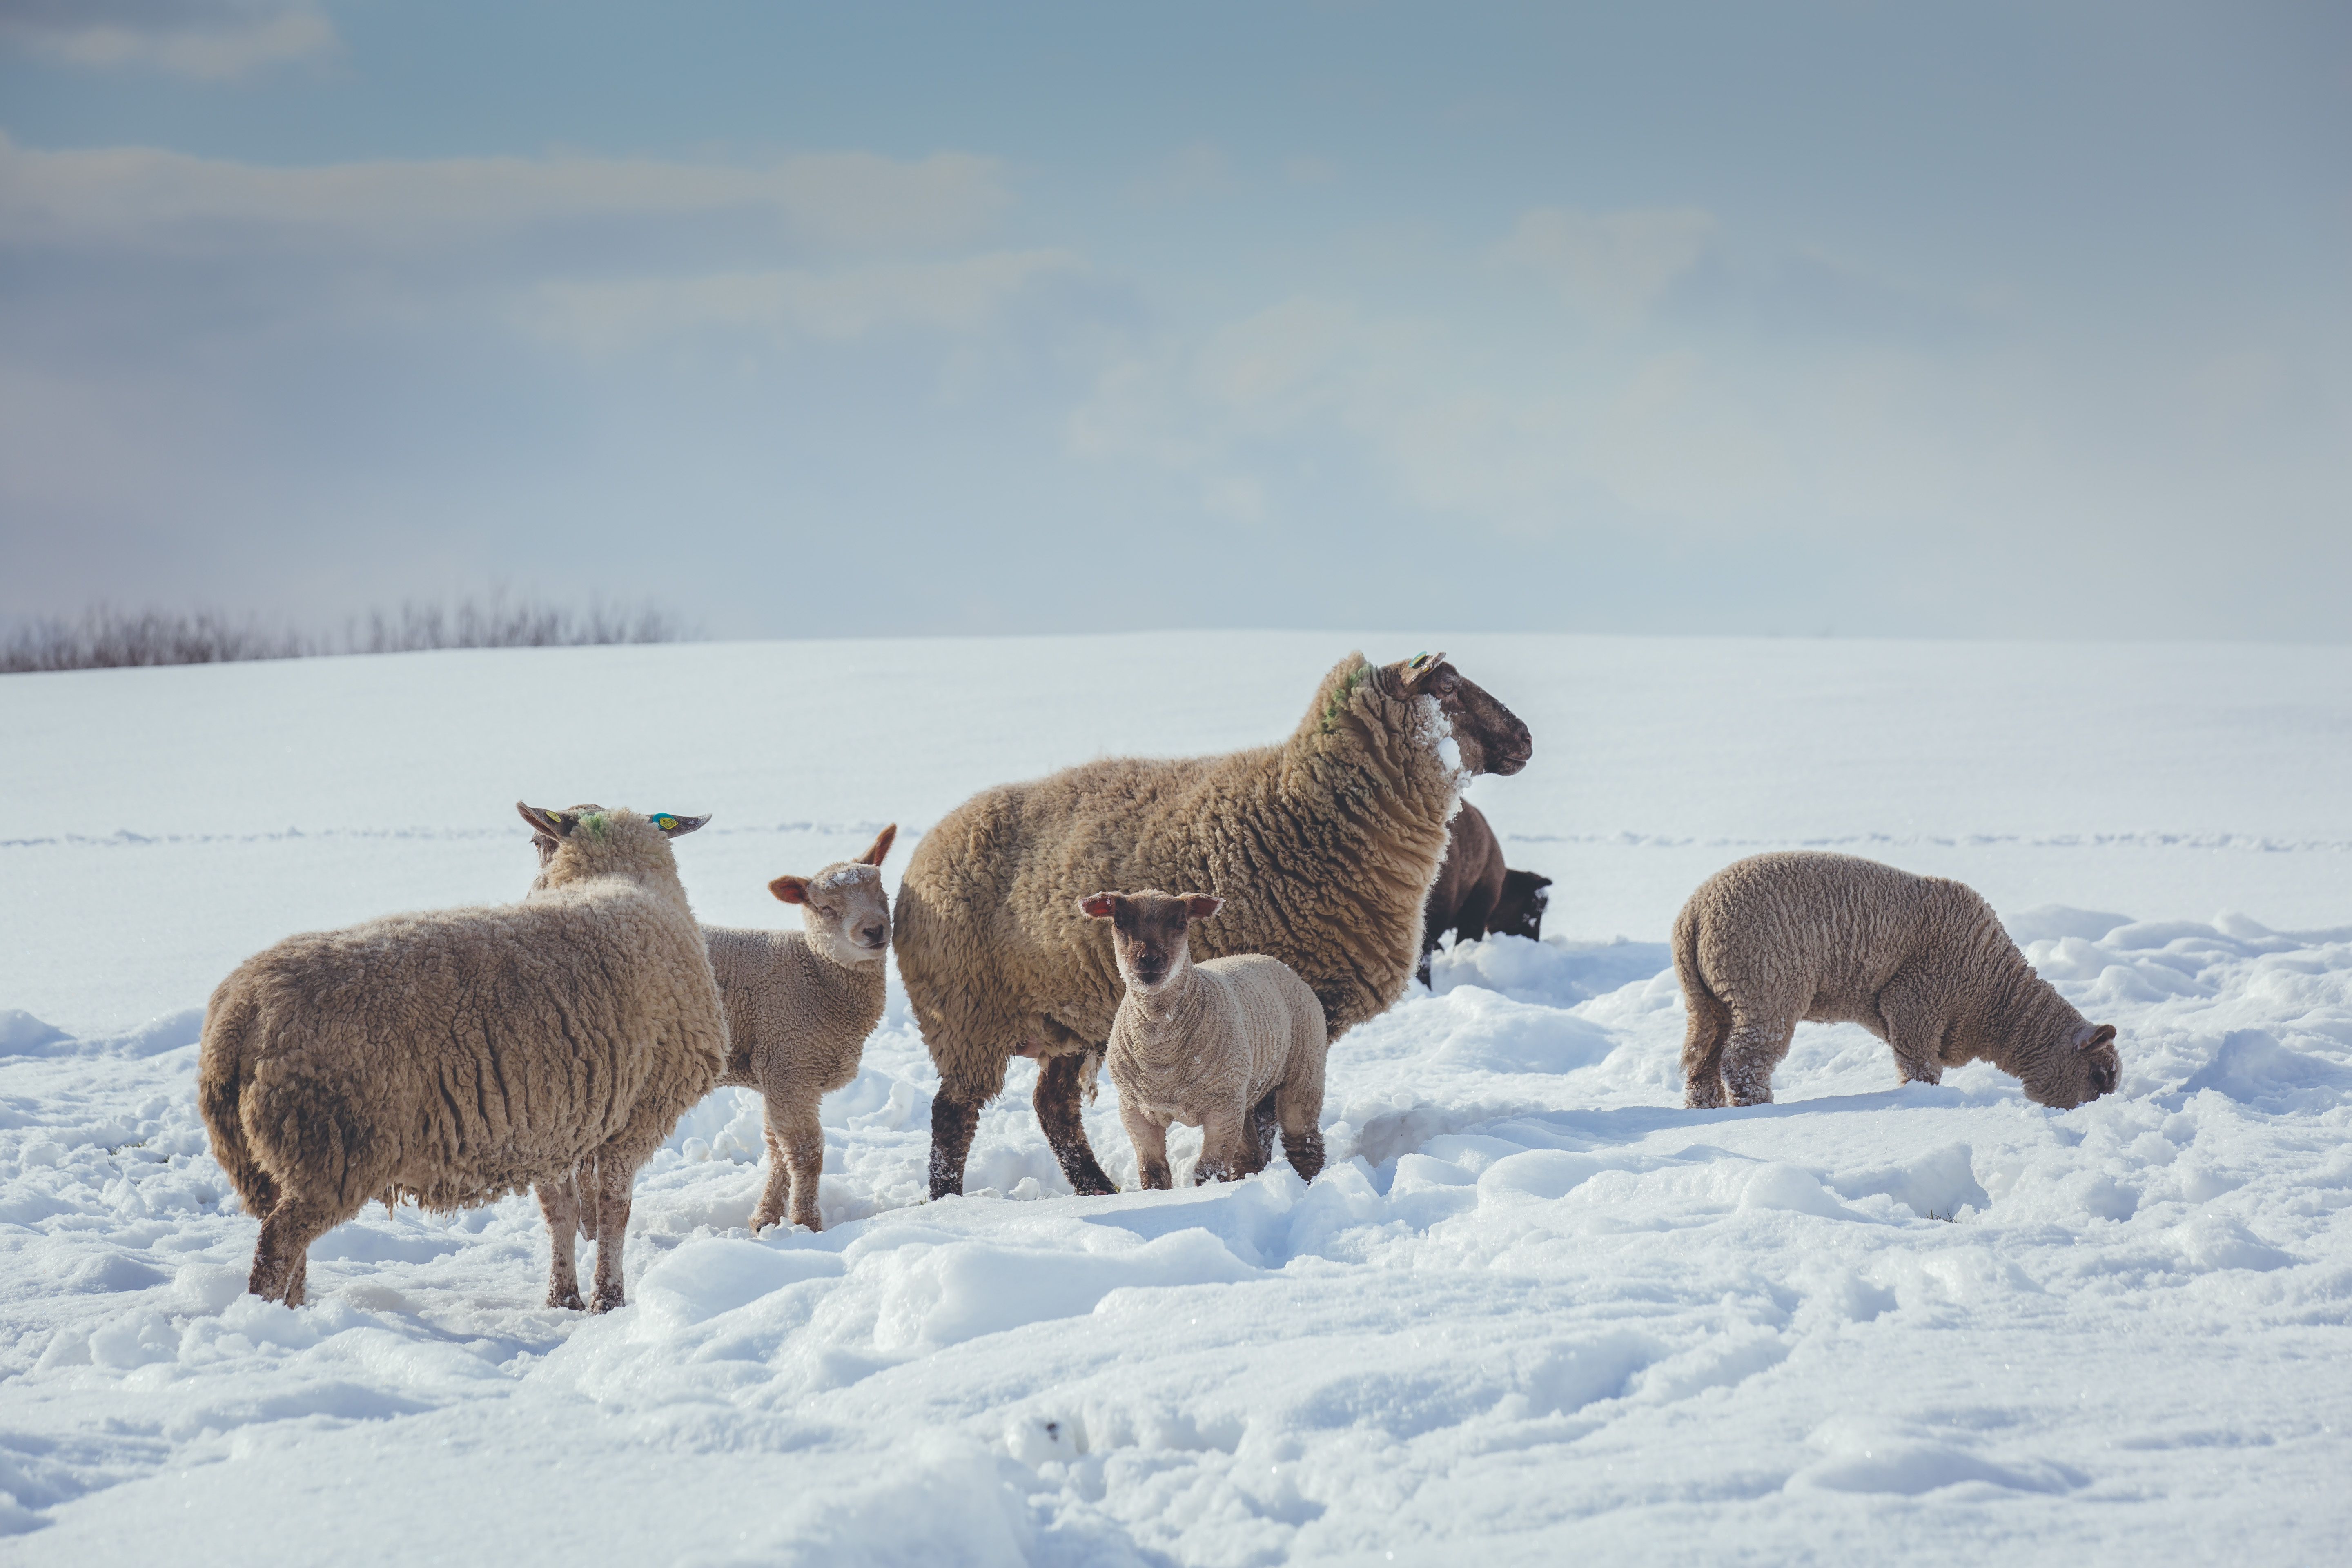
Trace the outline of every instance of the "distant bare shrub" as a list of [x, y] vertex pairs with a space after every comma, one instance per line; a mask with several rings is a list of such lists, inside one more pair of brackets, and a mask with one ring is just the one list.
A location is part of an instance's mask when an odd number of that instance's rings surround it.
[[485, 601], [467, 596], [451, 605], [414, 602], [347, 622], [340, 637], [309, 634], [290, 626], [268, 627], [251, 616], [237, 620], [220, 611], [123, 610], [100, 604], [73, 619], [40, 618], [17, 627], [0, 649], [0, 674], [286, 658], [343, 653], [371, 654], [438, 649], [636, 644], [688, 640], [694, 634], [671, 616], [651, 605], [631, 610], [593, 603], [585, 612], [530, 602], [511, 602], [495, 592]]

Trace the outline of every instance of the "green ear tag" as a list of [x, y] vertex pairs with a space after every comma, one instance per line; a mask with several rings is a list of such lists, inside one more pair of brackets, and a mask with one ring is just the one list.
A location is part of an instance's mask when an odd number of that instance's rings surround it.
[[1415, 656], [1410, 662], [1408, 668], [1413, 670], [1418, 671], [1425, 666], [1430, 658], [1429, 652], [1423, 651]]

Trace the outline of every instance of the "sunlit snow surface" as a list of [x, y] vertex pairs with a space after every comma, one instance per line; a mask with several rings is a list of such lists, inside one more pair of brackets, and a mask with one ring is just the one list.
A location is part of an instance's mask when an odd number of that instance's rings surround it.
[[[1561, 879], [1544, 944], [1504, 938], [1439, 955], [1433, 983], [1333, 1049], [1323, 1178], [1071, 1198], [1027, 1109], [1028, 1063], [981, 1122], [964, 1201], [920, 1203], [932, 1075], [897, 986], [859, 1079], [826, 1103], [825, 1232], [747, 1237], [759, 1181], [757, 1100], [723, 1089], [691, 1114], [640, 1180], [626, 1310], [598, 1321], [542, 1309], [546, 1237], [522, 1200], [446, 1220], [374, 1209], [312, 1248], [310, 1308], [292, 1313], [241, 1294], [255, 1231], [207, 1157], [192, 1085], [203, 992], [236, 959], [289, 930], [415, 905], [518, 895], [534, 868], [514, 796], [719, 813], [678, 855], [706, 919], [783, 923], [764, 880], [862, 849], [885, 820], [913, 836], [972, 788], [1113, 750], [1202, 750], [1279, 735], [1346, 638], [1225, 637], [450, 656], [0, 680], [0, 783], [16, 820], [1, 845], [0, 1124], [0, 1514], [7, 1562], [1192, 1563], [1672, 1560], [2330, 1561], [2352, 1550], [2352, 664], [2326, 650], [2045, 649], [1451, 639], [1458, 663], [1528, 718], [1538, 745], [1528, 774], [1475, 786], [1511, 860]], [[1983, 888], [2041, 971], [2124, 1037], [2122, 1091], [2057, 1114], [1982, 1066], [1900, 1090], [1885, 1047], [1853, 1027], [1804, 1026], [1767, 1109], [1683, 1111], [1664, 919], [1700, 874], [1756, 847], [1825, 839]], [[1088, 1128], [1114, 1176], [1134, 1173], [1107, 1080]]]

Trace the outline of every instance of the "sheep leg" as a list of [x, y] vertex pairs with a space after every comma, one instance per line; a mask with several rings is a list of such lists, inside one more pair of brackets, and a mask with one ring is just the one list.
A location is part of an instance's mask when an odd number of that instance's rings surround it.
[[580, 1310], [584, 1306], [578, 1287], [575, 1245], [582, 1215], [578, 1185], [573, 1174], [567, 1174], [560, 1180], [538, 1184], [536, 1191], [551, 1242], [551, 1269], [546, 1304], [549, 1308]]
[[1122, 1100], [1121, 1120], [1136, 1154], [1139, 1186], [1145, 1190], [1170, 1190], [1173, 1184], [1166, 1144], [1168, 1119], [1153, 1116]]
[[282, 1300], [289, 1308], [300, 1307], [305, 1300], [308, 1245], [332, 1226], [333, 1218], [320, 1205], [284, 1193], [262, 1222], [247, 1290], [267, 1300]]
[[979, 1110], [986, 1095], [960, 1096], [944, 1080], [933, 1099], [929, 1176], [930, 1199], [961, 1194], [968, 1155], [976, 1130]]
[[1217, 1181], [1233, 1180], [1246, 1173], [1239, 1169], [1246, 1155], [1250, 1108], [1237, 1100], [1230, 1105], [1219, 1105], [1205, 1113], [1202, 1123], [1203, 1140], [1202, 1153], [1195, 1168], [1194, 1185]]
[[1271, 1160], [1276, 1150], [1278, 1127], [1277, 1089], [1268, 1091], [1251, 1110], [1247, 1129], [1247, 1152], [1251, 1163], [1248, 1174], [1262, 1170]]
[[1081, 1106], [1085, 1061], [1081, 1053], [1052, 1056], [1041, 1061], [1038, 1083], [1032, 1100], [1042, 1127], [1067, 1180], [1080, 1195], [1105, 1195], [1119, 1190], [1100, 1168], [1086, 1134]]
[[1919, 977], [1908, 972], [1897, 975], [1875, 998], [1881, 1026], [1877, 1031], [1894, 1051], [1902, 1082], [1939, 1083], [1943, 1064], [1940, 1052], [1945, 1025], [1939, 1010]]
[[1682, 1053], [1687, 1109], [1717, 1109], [1727, 1104], [1722, 1059], [1732, 1020], [1729, 1009], [1712, 994], [1685, 983], [1684, 987], [1687, 1018], [1685, 1037]]
[[1788, 1052], [1795, 1021], [1794, 1016], [1770, 1020], [1734, 1009], [1733, 1025], [1722, 1047], [1722, 1076], [1735, 1106], [1771, 1103], [1771, 1078], [1773, 1069]]
[[[768, 1223], [773, 1223], [784, 1207], [785, 1173], [789, 1174], [789, 1222], [814, 1231], [822, 1228], [818, 1195], [824, 1144], [816, 1101], [788, 1108], [779, 1128], [772, 1112], [768, 1136], [771, 1167], [767, 1194], [761, 1206]], [[762, 1224], [755, 1218], [755, 1231]]]
[[1281, 1085], [1273, 1100], [1280, 1128], [1283, 1152], [1301, 1181], [1311, 1183], [1324, 1167], [1326, 1156], [1319, 1121], [1323, 1098], [1323, 1078], [1319, 1063], [1310, 1077], [1301, 1073]]
[[596, 1235], [595, 1289], [588, 1310], [600, 1314], [625, 1304], [623, 1256], [625, 1238], [632, 1205], [634, 1172], [637, 1162], [620, 1160], [605, 1150], [596, 1157], [593, 1184], [596, 1190]]

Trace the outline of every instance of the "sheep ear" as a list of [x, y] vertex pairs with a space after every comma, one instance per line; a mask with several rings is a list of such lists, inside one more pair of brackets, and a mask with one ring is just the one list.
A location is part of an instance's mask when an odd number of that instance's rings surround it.
[[2112, 1046], [2117, 1036], [2116, 1027], [2112, 1025], [2100, 1025], [2094, 1027], [2086, 1027], [2088, 1031], [2077, 1038], [2076, 1049], [2086, 1051], [2095, 1049], [2103, 1046]]
[[1402, 661], [1395, 667], [1407, 689], [1417, 690], [1446, 666], [1447, 655], [1443, 651], [1434, 653], [1423, 652], [1408, 660]]
[[666, 837], [673, 838], [694, 831], [706, 825], [711, 819], [708, 814], [698, 816], [682, 816], [667, 813], [653, 813], [647, 817]]
[[789, 904], [805, 904], [808, 881], [807, 878], [787, 875], [772, 879], [768, 889], [775, 898]]
[[886, 826], [879, 834], [870, 848], [859, 858], [858, 863], [877, 868], [881, 866], [895, 839], [896, 827], [894, 824]]
[[537, 830], [557, 839], [566, 837], [578, 826], [580, 819], [577, 816], [547, 808], [538, 808], [519, 801], [516, 808], [523, 819]]
[[1213, 896], [1196, 894], [1185, 895], [1184, 900], [1189, 919], [1192, 921], [1202, 921], [1214, 916], [1223, 905], [1224, 900]]
[[1101, 892], [1079, 900], [1077, 905], [1082, 913], [1096, 919], [1111, 919], [1115, 916], [1118, 893]]

